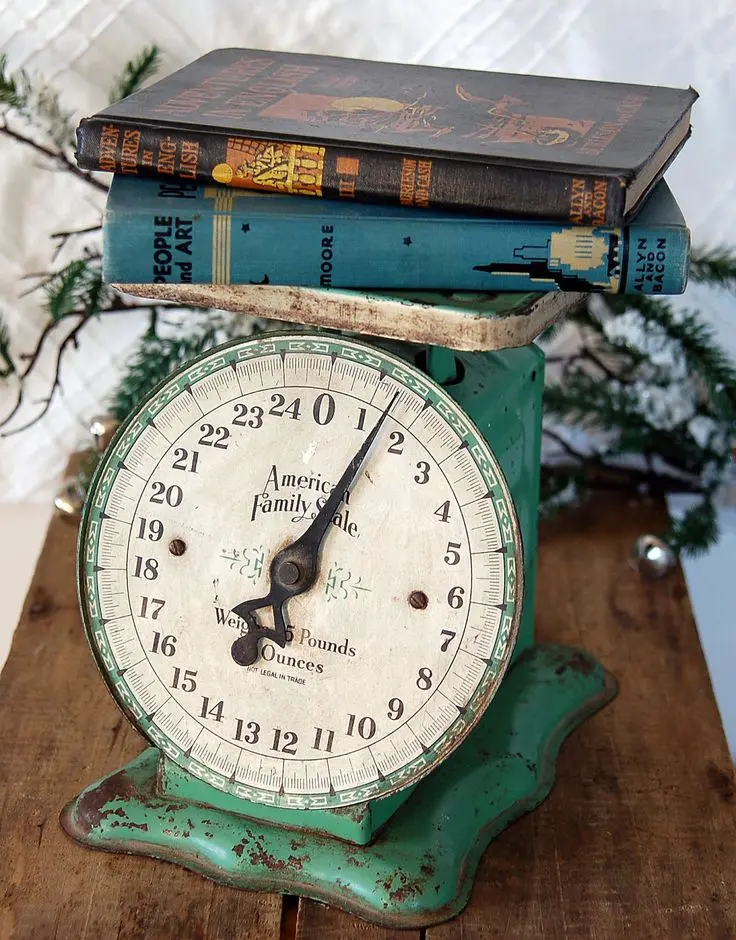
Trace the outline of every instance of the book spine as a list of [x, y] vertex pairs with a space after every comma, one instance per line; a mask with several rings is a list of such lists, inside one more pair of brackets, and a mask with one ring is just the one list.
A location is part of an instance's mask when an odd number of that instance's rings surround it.
[[208, 133], [91, 118], [82, 121], [77, 131], [77, 164], [84, 169], [191, 181], [216, 182], [232, 187], [349, 200], [500, 215], [543, 218], [583, 225], [616, 225], [622, 223], [626, 181], [618, 177], [484, 163], [458, 158], [431, 158], [384, 149], [350, 149], [339, 146], [237, 137], [218, 132]]
[[430, 289], [485, 291], [570, 291], [679, 293], [684, 289], [688, 267], [688, 230], [674, 226], [658, 227], [597, 228], [531, 221], [525, 222], [382, 210], [353, 212], [324, 203], [302, 208], [304, 200], [245, 198], [224, 187], [202, 187], [195, 184], [161, 183], [158, 187], [145, 184], [141, 195], [127, 187], [128, 198], [110, 199], [104, 225], [104, 280], [113, 283], [261, 284], [296, 286], [397, 290]]
[[620, 292], [628, 294], [679, 294], [684, 292], [688, 278], [690, 263], [690, 232], [685, 226], [654, 226], [632, 225], [627, 232], [623, 250], [621, 283]]

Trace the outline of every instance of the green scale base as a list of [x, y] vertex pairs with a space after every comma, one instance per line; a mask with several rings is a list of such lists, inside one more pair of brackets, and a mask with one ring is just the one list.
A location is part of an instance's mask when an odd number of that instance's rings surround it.
[[[467, 904], [480, 857], [492, 839], [516, 818], [537, 806], [552, 788], [558, 751], [566, 735], [616, 695], [616, 680], [585, 651], [558, 645], [533, 645], [513, 664], [493, 701], [467, 740], [435, 771], [419, 785], [386, 822], [377, 800], [372, 814], [364, 807], [348, 807], [318, 820], [310, 810], [271, 811], [266, 821], [255, 804], [223, 804], [222, 794], [195, 778], [183, 780], [156, 748], [150, 748], [122, 768], [86, 789], [62, 810], [61, 823], [68, 834], [90, 847], [149, 856], [174, 862], [227, 885], [245, 889], [301, 895], [331, 904], [374, 922], [393, 927], [424, 927], [456, 916]], [[380, 827], [368, 845], [361, 837], [349, 834], [351, 822], [358, 824], [368, 816]], [[348, 823], [342, 839], [324, 833], [340, 830], [340, 821]]]

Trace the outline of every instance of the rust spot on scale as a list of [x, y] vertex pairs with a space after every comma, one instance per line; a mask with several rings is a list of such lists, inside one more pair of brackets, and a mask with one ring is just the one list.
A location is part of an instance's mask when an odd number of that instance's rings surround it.
[[260, 847], [248, 854], [252, 865], [262, 865], [272, 871], [282, 871], [286, 869], [302, 870], [305, 863], [310, 861], [310, 856], [298, 856], [290, 855], [287, 860], [275, 858]]
[[415, 895], [421, 894], [423, 882], [421, 878], [410, 879], [402, 870], [398, 870], [383, 881], [378, 880], [377, 884], [385, 889], [391, 902], [396, 903], [402, 903]]
[[271, 871], [279, 872], [290, 869], [297, 871], [301, 871], [306, 863], [310, 861], [310, 856], [306, 855], [301, 856], [291, 855], [286, 859], [276, 857], [265, 850], [263, 844], [257, 841], [250, 847], [251, 840], [246, 838], [232, 847], [232, 851], [238, 858], [242, 858], [244, 852], [246, 852], [251, 864], [262, 866]]
[[279, 872], [290, 869], [297, 871], [301, 871], [306, 863], [312, 859], [307, 855], [297, 856], [292, 854], [286, 859], [278, 858], [266, 851], [262, 843], [256, 839], [246, 837], [232, 847], [232, 851], [240, 859], [245, 851], [252, 865], [259, 865], [271, 871]]
[[337, 816], [339, 816], [350, 819], [357, 824], [362, 824], [365, 817], [366, 811], [362, 804], [351, 804], [351, 805], [335, 807], [329, 811]]
[[148, 824], [140, 824], [130, 821], [126, 822], [122, 822], [115, 820], [110, 823], [110, 828], [122, 828], [134, 830], [148, 831]]
[[420, 869], [421, 874], [429, 879], [436, 871], [436, 865], [434, 857], [430, 852], [425, 852]]
[[[139, 794], [134, 782], [130, 778], [125, 770], [121, 770], [105, 780], [98, 786], [83, 795], [77, 802], [76, 818], [73, 824], [73, 829], [83, 835], [88, 835], [105, 819], [110, 815], [125, 816], [125, 810], [121, 807], [114, 809], [104, 809], [111, 803], [117, 800], [124, 802], [131, 800]], [[74, 832], [69, 830], [65, 824], [65, 828], [74, 836]]]
[[573, 651], [570, 655], [565, 657], [555, 671], [555, 675], [561, 675], [567, 670], [579, 673], [584, 676], [588, 677], [595, 668], [595, 663], [583, 653], [580, 651]]

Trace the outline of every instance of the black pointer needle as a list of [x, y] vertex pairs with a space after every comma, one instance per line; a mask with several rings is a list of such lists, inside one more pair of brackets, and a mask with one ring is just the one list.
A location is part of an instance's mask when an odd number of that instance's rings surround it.
[[318, 552], [322, 541], [346, 493], [355, 479], [366, 456], [399, 394], [397, 391], [390, 402], [331, 492], [326, 502], [306, 531], [299, 539], [280, 553], [306, 550], [314, 564], [314, 575], [308, 586], [312, 584], [316, 578], [316, 565]]
[[274, 629], [251, 629], [232, 643], [231, 654], [235, 662], [241, 665], [251, 665], [258, 658], [258, 642], [263, 639], [270, 639], [283, 648], [286, 644], [285, 600], [308, 590], [316, 580], [318, 572], [318, 555], [321, 544], [344, 497], [357, 475], [373, 443], [399, 394], [397, 391], [332, 490], [326, 502], [302, 536], [275, 555], [270, 566], [271, 590], [267, 596], [256, 600], [243, 602], [232, 609], [233, 613], [244, 619], [255, 610], [272, 605], [274, 616]]

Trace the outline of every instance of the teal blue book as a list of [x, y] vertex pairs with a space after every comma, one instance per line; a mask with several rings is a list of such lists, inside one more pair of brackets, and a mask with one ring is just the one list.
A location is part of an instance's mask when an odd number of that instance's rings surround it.
[[677, 295], [685, 289], [689, 265], [690, 236], [680, 209], [664, 180], [659, 182], [633, 221], [623, 227], [594, 227], [535, 220], [490, 218], [400, 207], [310, 199], [302, 196], [273, 194], [174, 180], [142, 179], [117, 174], [113, 177], [104, 220], [103, 275], [108, 283], [257, 284], [388, 290], [434, 289], [491, 292], [570, 291]]

